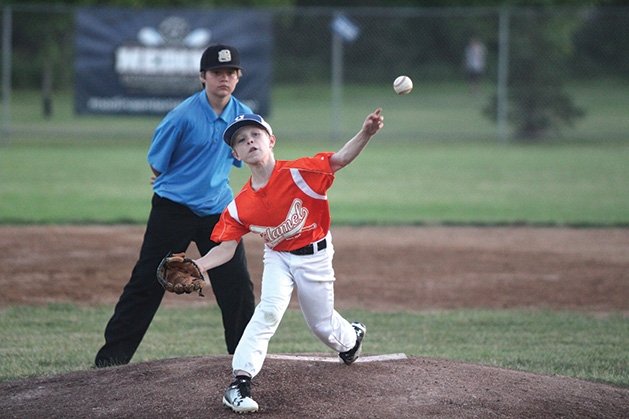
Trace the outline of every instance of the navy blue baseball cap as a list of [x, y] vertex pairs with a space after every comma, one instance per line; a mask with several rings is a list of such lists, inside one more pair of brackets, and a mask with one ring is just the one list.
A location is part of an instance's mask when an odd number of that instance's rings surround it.
[[259, 115], [255, 114], [243, 114], [236, 117], [234, 121], [227, 127], [223, 134], [223, 139], [228, 146], [232, 147], [232, 138], [236, 131], [241, 128], [245, 126], [250, 125], [258, 126], [266, 130], [269, 135], [273, 135], [271, 126]]

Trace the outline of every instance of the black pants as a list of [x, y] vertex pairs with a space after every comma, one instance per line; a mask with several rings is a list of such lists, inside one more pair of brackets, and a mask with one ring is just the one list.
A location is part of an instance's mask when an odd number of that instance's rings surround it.
[[[162, 258], [170, 251], [174, 253], [185, 251], [193, 240], [202, 256], [217, 244], [209, 240], [213, 228], [218, 221], [219, 215], [200, 217], [184, 206], [154, 195], [152, 201], [152, 208], [147, 225], [139, 258], [116, 306], [114, 312], [105, 329], [105, 344], [98, 352], [95, 361], [96, 367], [102, 367], [129, 363], [143, 338], [163, 298], [165, 291], [156, 279], [156, 270]], [[228, 354], [233, 354], [245, 328], [253, 313], [255, 306], [253, 287], [247, 268], [244, 246], [241, 241], [232, 260], [221, 266], [209, 271], [212, 288], [221, 311]]]

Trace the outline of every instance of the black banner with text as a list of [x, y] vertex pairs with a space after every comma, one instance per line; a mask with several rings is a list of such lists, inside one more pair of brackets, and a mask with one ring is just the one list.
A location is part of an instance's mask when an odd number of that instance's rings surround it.
[[75, 98], [75, 109], [78, 114], [165, 114], [187, 97], [202, 89], [199, 77], [200, 58], [206, 47], [214, 42], [232, 45], [239, 50], [243, 74], [234, 95], [252, 108], [254, 112], [267, 116], [270, 109], [270, 92], [272, 76], [272, 14], [260, 11], [235, 11], [179, 9], [79, 8], [76, 15]]

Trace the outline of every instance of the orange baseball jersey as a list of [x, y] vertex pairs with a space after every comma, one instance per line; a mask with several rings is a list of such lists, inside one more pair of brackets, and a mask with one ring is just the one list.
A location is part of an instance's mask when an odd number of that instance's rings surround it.
[[270, 248], [279, 251], [288, 251], [297, 249], [324, 238], [328, 233], [331, 221], [329, 205], [326, 193], [334, 180], [334, 175], [330, 167], [329, 158], [335, 153], [328, 152], [291, 161], [278, 160], [266, 186], [255, 191], [251, 188], [249, 180], [223, 212], [219, 221], [213, 231], [211, 238], [215, 243], [238, 239], [250, 232], [259, 234]]

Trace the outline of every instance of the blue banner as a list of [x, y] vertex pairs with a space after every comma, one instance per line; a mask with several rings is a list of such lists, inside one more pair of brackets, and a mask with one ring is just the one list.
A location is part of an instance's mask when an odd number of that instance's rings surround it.
[[206, 47], [214, 42], [232, 45], [239, 50], [243, 74], [234, 93], [237, 98], [247, 104], [257, 113], [267, 116], [270, 110], [270, 92], [272, 77], [272, 14], [261, 11], [225, 11], [185, 9], [135, 9], [94, 7], [78, 9], [76, 16], [75, 97], [75, 109], [78, 114], [165, 114], [187, 97], [202, 89], [199, 77], [201, 56]]

